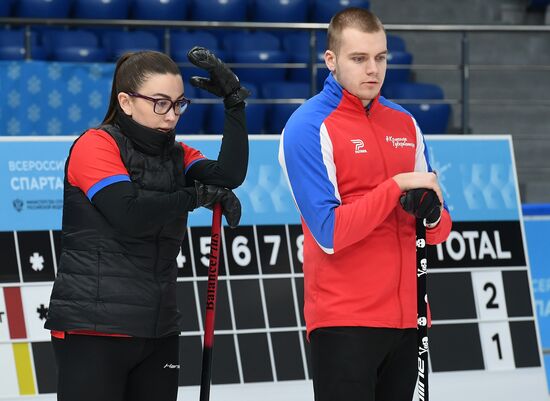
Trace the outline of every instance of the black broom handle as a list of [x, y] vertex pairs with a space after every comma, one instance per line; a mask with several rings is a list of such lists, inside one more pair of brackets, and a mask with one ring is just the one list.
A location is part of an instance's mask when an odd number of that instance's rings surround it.
[[417, 281], [417, 333], [418, 355], [418, 391], [419, 401], [429, 401], [428, 382], [428, 325], [427, 302], [427, 256], [426, 229], [423, 223], [423, 219], [416, 219], [416, 237]]

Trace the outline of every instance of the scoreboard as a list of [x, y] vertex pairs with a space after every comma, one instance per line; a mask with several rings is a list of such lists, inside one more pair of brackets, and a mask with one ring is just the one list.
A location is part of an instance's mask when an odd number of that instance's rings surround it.
[[[444, 136], [427, 138], [430, 163], [437, 171], [454, 224], [450, 237], [446, 242], [429, 249], [428, 291], [433, 320], [430, 336], [430, 392], [433, 399], [460, 400], [536, 401], [548, 398], [532, 295], [511, 140], [508, 136]], [[237, 229], [223, 226], [212, 384], [275, 383], [311, 379], [303, 313], [302, 231], [293, 201], [277, 162], [278, 136], [252, 136], [249, 173], [244, 184], [236, 191], [243, 204], [243, 217]], [[0, 157], [0, 370], [0, 398], [55, 392], [55, 364], [48, 333], [43, 326], [60, 250], [60, 233], [63, 165], [71, 142], [71, 138], [2, 138]], [[180, 386], [199, 385], [209, 246], [211, 211], [201, 210], [190, 214], [188, 231], [178, 256], [178, 304], [183, 316], [180, 338]], [[214, 159], [219, 149], [219, 137], [193, 137], [182, 138], [187, 143]]]

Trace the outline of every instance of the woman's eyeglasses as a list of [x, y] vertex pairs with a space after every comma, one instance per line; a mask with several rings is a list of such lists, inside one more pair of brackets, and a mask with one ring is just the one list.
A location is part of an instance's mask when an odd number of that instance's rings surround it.
[[149, 101], [153, 102], [153, 109], [154, 113], [161, 115], [165, 115], [172, 109], [174, 110], [174, 114], [179, 116], [185, 112], [191, 102], [191, 100], [184, 97], [173, 102], [171, 100], [163, 98], [154, 98], [143, 95], [133, 92], [129, 92], [128, 96], [142, 98]]

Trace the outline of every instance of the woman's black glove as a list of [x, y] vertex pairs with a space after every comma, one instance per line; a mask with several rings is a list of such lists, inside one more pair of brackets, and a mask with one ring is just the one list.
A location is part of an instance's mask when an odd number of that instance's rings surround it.
[[222, 212], [225, 217], [228, 224], [231, 228], [238, 227], [241, 215], [241, 205], [239, 200], [231, 190], [215, 185], [203, 184], [195, 180], [195, 187], [197, 194], [197, 207], [205, 207], [211, 210], [216, 203], [221, 203], [222, 208]]
[[189, 61], [198, 67], [206, 70], [209, 74], [209, 78], [194, 76], [190, 78], [190, 83], [194, 86], [208, 91], [216, 96], [224, 98], [224, 104], [227, 109], [243, 101], [250, 95], [250, 91], [240, 85], [238, 77], [218, 58], [209, 50], [203, 47], [195, 46], [187, 54]]
[[418, 218], [425, 219], [425, 224], [433, 224], [439, 221], [441, 213], [441, 204], [437, 195], [433, 190], [424, 188], [418, 188], [407, 191], [400, 199], [400, 202], [404, 210]]

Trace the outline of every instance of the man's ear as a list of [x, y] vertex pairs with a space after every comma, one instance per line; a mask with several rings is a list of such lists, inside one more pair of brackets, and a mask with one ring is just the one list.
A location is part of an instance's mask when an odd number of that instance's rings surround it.
[[132, 114], [132, 105], [130, 101], [130, 97], [127, 93], [121, 92], [119, 92], [117, 96], [118, 101], [121, 108], [126, 115], [131, 116]]
[[326, 50], [324, 54], [324, 57], [325, 63], [328, 69], [332, 72], [334, 72], [336, 68], [336, 56], [334, 52], [330, 50]]

